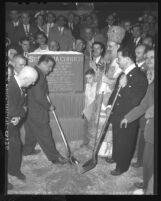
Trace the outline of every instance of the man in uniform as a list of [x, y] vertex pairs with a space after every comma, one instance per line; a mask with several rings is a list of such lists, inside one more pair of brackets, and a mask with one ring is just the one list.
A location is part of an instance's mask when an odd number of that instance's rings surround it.
[[108, 104], [109, 104], [108, 108], [110, 108], [116, 94], [118, 87], [121, 86], [121, 89], [117, 97], [112, 113], [110, 120], [110, 123], [112, 123], [113, 137], [113, 150], [111, 159], [107, 158], [106, 161], [109, 162], [116, 162], [116, 168], [110, 173], [113, 175], [120, 175], [128, 170], [133, 154], [135, 147], [137, 137], [138, 123], [139, 122], [135, 121], [127, 128], [120, 128], [120, 122], [124, 115], [134, 107], [138, 105], [144, 96], [146, 92], [148, 84], [147, 80], [143, 73], [136, 67], [134, 63], [132, 54], [129, 49], [124, 47], [118, 49], [118, 61], [119, 67], [124, 71], [119, 76], [116, 82], [115, 88], [109, 100]]

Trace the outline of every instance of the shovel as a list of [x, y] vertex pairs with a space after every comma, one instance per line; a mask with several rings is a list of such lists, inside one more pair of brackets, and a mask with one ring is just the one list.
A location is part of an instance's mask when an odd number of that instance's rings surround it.
[[117, 98], [119, 92], [121, 88], [121, 86], [119, 86], [119, 87], [116, 94], [110, 110], [110, 113], [107, 118], [104, 124], [99, 137], [95, 148], [92, 155], [92, 158], [86, 162], [82, 165], [82, 169], [81, 172], [82, 174], [92, 169], [97, 165], [98, 153], [100, 148], [105, 136], [110, 124], [110, 120], [111, 114]]
[[[68, 153], [68, 159], [67, 159], [70, 164], [73, 165], [78, 165], [79, 163], [77, 159], [73, 156], [72, 155], [71, 150], [68, 143], [65, 135], [63, 131], [62, 127], [60, 123], [57, 115], [55, 110], [53, 108], [52, 113], [53, 114], [55, 119], [60, 132], [62, 138]], [[47, 98], [50, 104], [52, 105], [51, 101], [48, 95]]]

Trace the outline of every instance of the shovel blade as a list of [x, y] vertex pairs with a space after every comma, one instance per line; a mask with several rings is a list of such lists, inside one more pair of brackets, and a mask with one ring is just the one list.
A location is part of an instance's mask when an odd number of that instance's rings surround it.
[[89, 160], [82, 165], [82, 169], [81, 173], [83, 174], [88, 171], [89, 171], [94, 168], [95, 168], [95, 167], [97, 164], [97, 160], [94, 160], [93, 158]]

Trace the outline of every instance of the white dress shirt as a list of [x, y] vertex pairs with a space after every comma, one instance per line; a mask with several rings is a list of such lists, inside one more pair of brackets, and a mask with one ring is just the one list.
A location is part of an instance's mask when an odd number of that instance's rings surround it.
[[[23, 25], [26, 35], [29, 33], [30, 25], [28, 24], [29, 25], [24, 25], [23, 23]], [[27, 29], [27, 30], [26, 31], [26, 29]]]
[[55, 24], [53, 23], [47, 23], [47, 35], [48, 37], [50, 28], [54, 27]]
[[49, 51], [49, 49], [47, 45], [46, 49], [41, 49], [40, 47], [33, 52], [42, 52]]
[[19, 25], [19, 21], [15, 22], [13, 21], [14, 28], [15, 27]]

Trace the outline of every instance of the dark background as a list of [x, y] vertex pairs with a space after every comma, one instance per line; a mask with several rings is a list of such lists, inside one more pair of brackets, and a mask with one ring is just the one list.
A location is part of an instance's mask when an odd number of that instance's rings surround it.
[[[103, 23], [108, 15], [109, 14], [113, 12], [116, 12], [121, 19], [125, 19], [126, 18], [132, 20], [130, 21], [135, 21], [139, 16], [143, 14], [143, 11], [147, 10], [154, 11], [158, 11], [158, 3], [150, 2], [139, 2], [141, 3], [133, 2], [102, 2], [98, 3], [94, 3], [94, 9], [96, 12], [100, 21], [100, 23]], [[32, 2], [28, 3], [22, 2], [7, 2], [6, 5], [6, 16], [8, 20], [8, 11], [11, 10], [20, 10], [18, 11], [26, 10], [30, 10], [34, 12], [41, 10], [77, 10], [76, 4], [75, 2], [71, 3], [53, 2]]]

